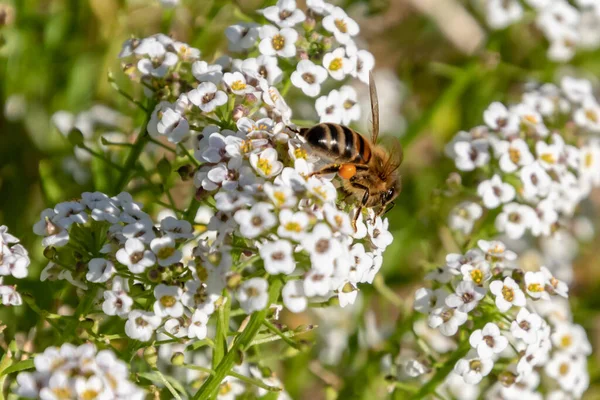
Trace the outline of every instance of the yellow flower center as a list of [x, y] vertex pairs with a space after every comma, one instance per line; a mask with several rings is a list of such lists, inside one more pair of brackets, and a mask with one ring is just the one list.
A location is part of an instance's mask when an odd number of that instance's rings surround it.
[[509, 151], [508, 150], [510, 160], [515, 164], [519, 162], [521, 158], [521, 155], [519, 150], [514, 148], [510, 148]]
[[268, 160], [264, 159], [259, 159], [257, 163], [257, 168], [262, 171], [264, 175], [268, 175], [270, 174], [272, 170], [272, 166], [270, 162]]
[[286, 197], [284, 192], [281, 191], [277, 191], [273, 193], [273, 197], [274, 197], [278, 205], [281, 205], [285, 203]]
[[595, 123], [597, 123], [599, 120], [598, 114], [594, 111], [589, 109], [585, 111], [585, 115], [587, 119]]
[[593, 156], [591, 152], [588, 152], [585, 156], [584, 163], [587, 168], [591, 167], [593, 162]]
[[81, 399], [86, 400], [91, 400], [96, 399], [99, 394], [100, 393], [96, 391], [91, 389], [87, 389], [89, 390], [85, 390], [81, 395]]
[[245, 89], [247, 85], [243, 82], [240, 80], [235, 80], [231, 85], [231, 89], [235, 91], [245, 90], [243, 89]]
[[475, 269], [470, 272], [470, 275], [473, 281], [478, 284], [478, 285], [482, 283], [484, 275], [480, 269]]
[[343, 33], [347, 33], [347, 24], [344, 20], [340, 19], [336, 19], [334, 22], [335, 25], [339, 31]]
[[512, 302], [514, 298], [514, 290], [511, 288], [507, 286], [503, 286], [502, 290], [502, 294], [505, 300], [509, 302]]
[[561, 347], [566, 348], [570, 347], [572, 344], [573, 340], [571, 335], [565, 335], [561, 337], [561, 339], [560, 343]]
[[307, 153], [304, 149], [300, 148], [296, 148], [294, 151], [294, 155], [296, 158], [297, 159], [306, 159], [307, 157]]
[[337, 226], [340, 227], [341, 227], [343, 223], [343, 219], [340, 215], [336, 215], [334, 218], [334, 220]]
[[282, 35], [278, 34], [277, 34], [272, 38], [271, 43], [272, 41], [272, 47], [277, 51], [281, 50], [285, 45], [285, 39]]
[[52, 389], [53, 394], [55, 395], [57, 399], [61, 400], [66, 399], [64, 400], [70, 399], [72, 398], [71, 393], [71, 391], [66, 387], [59, 387], [61, 388], [56, 388]]
[[524, 121], [532, 124], [536, 124], [538, 123], [538, 119], [533, 115], [525, 115], [523, 118]]
[[163, 296], [160, 298], [160, 302], [164, 307], [168, 308], [173, 307], [176, 303], [177, 300], [172, 296]]
[[533, 283], [528, 285], [527, 290], [531, 292], [543, 292], [544, 290], [544, 289], [540, 284], [536, 283]]
[[562, 363], [559, 368], [559, 373], [564, 376], [569, 372], [569, 365], [566, 363]]
[[547, 163], [552, 164], [556, 163], [556, 158], [550, 153], [544, 153], [546, 154], [542, 154], [540, 158]]
[[302, 228], [300, 224], [296, 222], [289, 222], [284, 226], [287, 231], [297, 232], [298, 233], [302, 231]]
[[469, 367], [471, 370], [479, 372], [481, 370], [482, 366], [482, 362], [476, 359], [477, 360], [471, 360], [469, 364]]
[[165, 259], [171, 256], [175, 251], [175, 249], [171, 247], [164, 247], [160, 249], [157, 254], [158, 258], [163, 259]]
[[221, 384], [219, 390], [219, 394], [221, 395], [225, 395], [231, 392], [232, 388], [231, 384], [228, 382], [224, 382], [226, 383]]
[[343, 66], [343, 62], [342, 58], [339, 58], [339, 57], [332, 60], [329, 65], [329, 69], [332, 71], [336, 71], [341, 69]]

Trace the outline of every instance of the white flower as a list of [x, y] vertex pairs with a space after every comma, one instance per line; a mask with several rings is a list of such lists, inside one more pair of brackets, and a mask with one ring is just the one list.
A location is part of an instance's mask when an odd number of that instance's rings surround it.
[[210, 287], [211, 291], [206, 284], [197, 280], [188, 280], [185, 284], [185, 290], [181, 296], [181, 300], [183, 304], [190, 308], [198, 310], [207, 315], [211, 315], [215, 309], [215, 303], [220, 296], [219, 292], [220, 288]]
[[163, 232], [175, 240], [184, 239], [191, 239], [193, 236], [193, 230], [191, 225], [188, 221], [184, 220], [179, 220], [171, 216], [169, 216], [160, 220], [160, 227]]
[[564, 390], [571, 391], [577, 380], [581, 369], [578, 367], [576, 362], [570, 354], [565, 352], [555, 352], [553, 356], [545, 366], [545, 371], [548, 376], [557, 380], [560, 386]]
[[600, 132], [600, 106], [593, 97], [587, 97], [583, 102], [581, 108], [576, 110], [573, 116], [575, 123], [582, 127], [586, 128], [594, 132]]
[[195, 78], [200, 82], [211, 82], [216, 85], [220, 83], [223, 77], [222, 66], [218, 64], [209, 64], [204, 61], [195, 61], [192, 65], [192, 73]]
[[118, 262], [126, 266], [133, 273], [142, 273], [149, 267], [154, 265], [156, 261], [154, 253], [149, 250], [146, 250], [144, 243], [140, 240], [135, 238], [131, 238], [126, 240], [124, 248], [118, 250], [116, 254], [116, 258]]
[[[306, 182], [306, 188], [308, 192], [322, 203], [327, 203], [335, 201], [337, 197], [337, 191], [335, 187], [332, 182], [322, 178], [315, 176], [311, 176]], [[297, 166], [298, 164], [301, 160], [297, 160], [296, 162]]]
[[154, 289], [154, 296], [156, 299], [153, 308], [155, 314], [160, 317], [165, 317], [169, 316], [175, 318], [181, 317], [183, 314], [183, 305], [180, 301], [183, 292], [181, 288], [176, 286], [168, 286], [164, 284], [159, 284]]
[[304, 278], [303, 286], [304, 290], [304, 294], [308, 297], [312, 297], [319, 296], [323, 297], [328, 296], [331, 292], [332, 280], [329, 273], [325, 274], [326, 273], [320, 271], [313, 268], [308, 273]]
[[277, 151], [273, 148], [268, 148], [259, 153], [255, 153], [250, 155], [250, 163], [254, 169], [259, 175], [264, 177], [269, 178], [273, 177], [279, 174], [283, 169], [283, 163], [278, 160], [278, 155]]
[[524, 280], [525, 278], [525, 288], [528, 295], [535, 299], [549, 299], [549, 294], [545, 291], [546, 279], [546, 275], [542, 272], [532, 272], [530, 271], [525, 273]]
[[440, 308], [444, 306], [445, 300], [449, 293], [445, 288], [440, 288], [433, 290], [425, 288], [419, 288], [415, 293], [414, 306], [413, 306], [415, 310], [421, 313], [426, 314], [430, 313], [432, 310]]
[[172, 318], [167, 320], [164, 324], [163, 329], [168, 333], [178, 338], [182, 337], [187, 336], [188, 332], [187, 328], [184, 325], [184, 321], [179, 318]]
[[315, 97], [319, 94], [321, 89], [320, 85], [327, 79], [327, 70], [321, 66], [315, 65], [311, 60], [300, 60], [298, 63], [295, 71], [291, 75], [291, 81], [293, 85], [301, 89], [306, 96]]
[[377, 217], [374, 224], [367, 224], [368, 234], [373, 245], [382, 251], [393, 242], [393, 235], [388, 231], [389, 222], [387, 218], [383, 219], [381, 217]]
[[342, 105], [342, 124], [349, 125], [352, 121], [356, 121], [360, 119], [361, 112], [360, 105], [358, 102], [358, 96], [356, 90], [351, 86], [345, 85], [340, 88], [339, 93], [339, 100]]
[[482, 198], [484, 206], [489, 209], [493, 209], [504, 203], [507, 203], [515, 198], [516, 192], [512, 185], [503, 182], [499, 175], [495, 174], [491, 179], [481, 182], [478, 186], [477, 191], [480, 197]]
[[428, 323], [431, 328], [438, 328], [440, 332], [445, 336], [453, 336], [458, 331], [458, 327], [464, 324], [467, 320], [468, 314], [460, 311], [454, 308], [445, 307], [441, 307], [433, 310], [429, 316]]
[[283, 28], [280, 30], [273, 26], [267, 25], [262, 27], [261, 26], [259, 35], [261, 40], [259, 46], [259, 50], [261, 54], [269, 56], [279, 55], [277, 56], [288, 58], [296, 55], [296, 48], [295, 44], [298, 38], [298, 33], [294, 29], [288, 28]]
[[468, 354], [457, 362], [454, 367], [454, 372], [462, 376], [466, 384], [477, 384], [486, 376], [490, 373], [494, 364], [494, 360], [487, 358], [480, 358], [475, 350], [470, 350]]
[[78, 202], [64, 202], [60, 203], [55, 206], [54, 210], [56, 214], [53, 219], [56, 223], [62, 227], [66, 228], [70, 227], [73, 223], [82, 224], [86, 223], [88, 219], [88, 215], [85, 211], [85, 206]]
[[[266, 182], [263, 187], [264, 191], [276, 207], [281, 208], [292, 207], [297, 204], [297, 199], [294, 193], [293, 189], [288, 186], [284, 185], [274, 185], [269, 182]], [[280, 220], [281, 218], [281, 212], [280, 214]]]
[[357, 50], [355, 54], [351, 52], [351, 51], [347, 45], [346, 49], [346, 53], [350, 60], [352, 67], [350, 74], [354, 77], [359, 79], [364, 83], [368, 84], [369, 80], [369, 73], [373, 70], [375, 63], [375, 59], [372, 53], [366, 50]]
[[564, 93], [569, 100], [575, 103], [582, 103], [586, 99], [592, 95], [593, 91], [592, 85], [590, 81], [586, 79], [579, 79], [567, 76], [566, 76], [561, 79], [561, 87]]
[[251, 210], [239, 210], [234, 215], [234, 220], [238, 223], [241, 235], [251, 239], [256, 237], [275, 226], [277, 222], [276, 216], [271, 212], [272, 206], [267, 203], [260, 202], [252, 206]]
[[317, 99], [315, 103], [315, 108], [320, 118], [320, 123], [328, 122], [335, 123], [341, 123], [343, 116], [344, 112], [341, 106], [340, 99], [340, 95], [339, 91], [334, 89], [327, 95], [322, 96]]
[[199, 310], [195, 310], [192, 316], [191, 322], [187, 332], [188, 338], [195, 338], [199, 340], [206, 338], [207, 334], [207, 325], [209, 317], [204, 313]]
[[425, 275], [425, 279], [435, 281], [441, 283], [447, 283], [451, 281], [452, 277], [456, 275], [456, 271], [450, 268], [444, 267], [437, 267]]
[[486, 259], [490, 259], [493, 261], [500, 261], [507, 260], [511, 261], [516, 259], [517, 255], [513, 251], [507, 250], [505, 244], [499, 241], [491, 241], [479, 240], [477, 243], [480, 249], [486, 253]]
[[243, 310], [248, 314], [264, 309], [267, 305], [268, 301], [268, 282], [262, 278], [252, 278], [243, 282], [237, 290], [236, 296]]
[[472, 348], [476, 349], [477, 353], [481, 359], [489, 359], [495, 354], [501, 353], [508, 345], [508, 339], [502, 335], [498, 326], [493, 323], [487, 323], [483, 329], [474, 330], [469, 339], [469, 342]]
[[238, 52], [252, 48], [255, 44], [259, 36], [259, 28], [257, 24], [253, 23], [240, 23], [230, 26], [225, 29], [225, 34], [229, 42], [229, 50], [233, 52]]
[[340, 255], [342, 251], [342, 247], [340, 242], [333, 238], [331, 229], [326, 223], [318, 223], [313, 229], [311, 233], [306, 235], [302, 240], [302, 247], [309, 253], [311, 261], [312, 268], [325, 273], [331, 273], [333, 270], [333, 263], [336, 257]]
[[552, 273], [544, 266], [540, 266], [540, 270], [544, 275], [547, 282], [547, 285], [551, 287], [551, 289], [546, 289], [565, 298], [568, 298], [568, 293], [569, 289], [566, 283], [554, 277]]
[[503, 282], [499, 280], [494, 281], [490, 283], [490, 292], [496, 296], [495, 302], [498, 309], [502, 312], [506, 312], [513, 306], [524, 307], [526, 303], [526, 299], [524, 294], [517, 283], [511, 277], [506, 277]]
[[502, 132], [506, 136], [517, 133], [519, 129], [519, 118], [513, 114], [500, 102], [492, 102], [484, 112], [483, 117], [486, 124], [493, 129]]
[[302, 280], [291, 280], [286, 283], [282, 290], [282, 296], [283, 302], [286, 308], [292, 312], [297, 313], [301, 312], [305, 310], [307, 306], [307, 300], [304, 294], [304, 286]]
[[137, 239], [149, 244], [156, 236], [154, 232], [154, 225], [152, 220], [148, 219], [144, 219], [144, 220], [129, 224], [123, 227], [121, 233], [125, 238], [130, 239]]
[[0, 295], [2, 304], [8, 306], [8, 305], [19, 306], [22, 304], [22, 299], [20, 295], [16, 290], [14, 286], [6, 285], [2, 285], [2, 280], [0, 277]]
[[33, 228], [34, 233], [40, 236], [43, 236], [42, 245], [45, 247], [49, 246], [60, 247], [66, 245], [69, 241], [69, 234], [67, 230], [51, 220], [55, 217], [56, 213], [53, 209], [48, 208], [42, 211], [40, 218], [34, 225]]
[[502, 171], [510, 173], [515, 172], [520, 167], [526, 166], [534, 162], [534, 158], [527, 144], [523, 139], [518, 138], [509, 142], [505, 141], [498, 142], [494, 147], [498, 157], [500, 157], [499, 164]]
[[333, 10], [335, 6], [326, 2], [323, 0], [306, 0], [306, 4], [309, 9], [313, 12], [319, 15], [324, 15], [328, 14]]
[[247, 84], [246, 79], [243, 74], [239, 72], [235, 72], [231, 73], [228, 72], [223, 75], [223, 81], [232, 92], [237, 95], [243, 95], [251, 92], [255, 90], [253, 87]]
[[282, 273], [288, 275], [294, 271], [295, 267], [295, 261], [293, 257], [293, 249], [291, 243], [286, 240], [279, 240], [272, 242], [268, 242], [262, 245], [259, 250], [260, 255], [264, 262], [264, 268], [269, 274], [274, 275]]
[[169, 266], [176, 263], [180, 262], [182, 258], [182, 252], [174, 247], [176, 246], [175, 241], [172, 236], [165, 236], [160, 238], [156, 238], [151, 241], [150, 246], [152, 250], [155, 255], [159, 265], [165, 267]]
[[189, 135], [190, 131], [189, 124], [187, 120], [180, 112], [175, 109], [173, 104], [162, 100], [155, 108], [148, 124], [148, 132], [153, 139], [158, 139], [161, 135], [167, 137], [170, 142], [174, 143], [178, 143], [185, 139]]
[[486, 2], [486, 11], [487, 21], [490, 27], [494, 29], [503, 29], [522, 18], [523, 14], [523, 9], [519, 2], [515, 0], [490, 0]]
[[535, 221], [535, 211], [529, 206], [513, 202], [508, 204], [504, 205], [503, 210], [496, 218], [495, 225], [499, 232], [504, 232], [510, 239], [519, 239], [525, 234], [526, 230], [532, 227]]
[[131, 311], [129, 314], [128, 319], [125, 325], [125, 332], [130, 338], [142, 341], [149, 341], [161, 322], [161, 318], [155, 315], [151, 312], [142, 311], [137, 309]]
[[107, 315], [117, 315], [122, 318], [125, 318], [129, 313], [133, 304], [133, 299], [124, 291], [107, 290], [103, 292], [104, 301], [102, 304], [102, 308], [103, 312]]
[[143, 58], [138, 61], [137, 66], [138, 69], [143, 75], [161, 78], [165, 77], [168, 73], [171, 67], [175, 66], [179, 59], [175, 53], [169, 52], [165, 52], [163, 47], [163, 54], [148, 54], [151, 58]]
[[[275, 85], [282, 81], [283, 75], [282, 71], [278, 66], [278, 62], [276, 57], [272, 56], [261, 55], [255, 58], [247, 58], [243, 60], [241, 68], [242, 72], [248, 76], [258, 80], [259, 79], [265, 79], [269, 85]], [[238, 128], [239, 126], [239, 120], [238, 122]]]
[[490, 158], [489, 149], [488, 151], [489, 144], [486, 140], [478, 139], [472, 142], [460, 141], [454, 144], [453, 148], [456, 155], [455, 162], [458, 169], [462, 171], [471, 171], [476, 168], [484, 166], [489, 162]]
[[485, 296], [486, 289], [478, 286], [472, 281], [460, 281], [457, 286], [454, 293], [450, 294], [445, 300], [446, 305], [449, 307], [457, 308], [457, 310], [464, 313], [468, 313], [476, 307], [481, 299]]
[[472, 232], [475, 221], [481, 217], [483, 212], [482, 207], [477, 203], [469, 201], [465, 201], [460, 203], [451, 210], [448, 219], [448, 224], [451, 229], [459, 231], [466, 235]]
[[227, 95], [222, 91], [218, 90], [216, 85], [211, 82], [203, 82], [196, 88], [190, 91], [187, 95], [191, 103], [199, 107], [204, 112], [209, 113], [215, 110], [216, 107], [223, 105], [227, 102]]
[[359, 32], [359, 26], [353, 19], [348, 16], [344, 10], [339, 7], [334, 7], [322, 21], [323, 27], [328, 31], [333, 33], [337, 41], [341, 44], [345, 44], [351, 41], [353, 36], [356, 36]]
[[530, 312], [524, 307], [519, 310], [515, 320], [511, 324], [511, 333], [515, 338], [523, 340], [527, 344], [534, 344], [537, 340], [537, 333], [542, 326], [543, 319], [538, 314]]
[[89, 270], [86, 275], [86, 279], [91, 282], [100, 283], [105, 282], [111, 278], [116, 271], [114, 264], [110, 261], [103, 258], [94, 258], [89, 261], [88, 266]]
[[299, 23], [303, 22], [305, 19], [305, 15], [301, 10], [297, 9], [295, 0], [278, 0], [275, 6], [271, 6], [259, 11], [269, 20], [274, 23], [283, 28], [290, 28]]
[[482, 286], [491, 276], [489, 263], [485, 262], [480, 262], [473, 265], [469, 264], [464, 264], [460, 266], [460, 272], [463, 276], [463, 280], [468, 281], [472, 281], [478, 285], [478, 286]]
[[353, 67], [351, 61], [346, 57], [346, 53], [344, 47], [339, 47], [331, 52], [327, 53], [323, 56], [323, 65], [327, 70], [332, 78], [339, 81], [344, 79], [347, 74], [351, 73]]
[[522, 125], [531, 133], [543, 137], [547, 136], [548, 132], [548, 129], [545, 125], [541, 114], [532, 107], [526, 104], [521, 103], [515, 106], [511, 107], [510, 111], [515, 114], [519, 116], [521, 125]]

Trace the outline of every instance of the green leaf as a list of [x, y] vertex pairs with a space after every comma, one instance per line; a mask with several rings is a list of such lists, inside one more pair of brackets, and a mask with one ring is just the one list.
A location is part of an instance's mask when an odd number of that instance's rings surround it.
[[34, 360], [32, 359], [26, 359], [28, 360], [23, 360], [16, 363], [3, 370], [0, 374], [1, 375], [7, 375], [12, 373], [19, 372], [25, 370], [34, 368]]

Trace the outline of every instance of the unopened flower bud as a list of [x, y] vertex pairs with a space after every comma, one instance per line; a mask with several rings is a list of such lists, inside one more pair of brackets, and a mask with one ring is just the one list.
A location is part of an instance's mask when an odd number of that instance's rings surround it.
[[516, 381], [516, 375], [509, 371], [502, 371], [498, 376], [498, 380], [503, 386], [508, 387], [513, 385]]
[[237, 273], [233, 273], [227, 277], [227, 281], [226, 282], [227, 288], [231, 289], [232, 290], [236, 289], [240, 284], [242, 280], [242, 278], [241, 274]]
[[245, 106], [241, 105], [236, 105], [232, 113], [232, 117], [233, 121], [237, 122], [240, 119], [248, 114], [248, 110]]
[[459, 190], [462, 185], [462, 179], [461, 175], [455, 172], [451, 172], [446, 180], [446, 183], [449, 189], [454, 190]]
[[303, 23], [303, 27], [306, 32], [310, 32], [315, 28], [316, 24], [316, 20], [313, 18], [309, 16], [310, 17], [307, 17]]
[[244, 103], [249, 104], [251, 105], [256, 103], [258, 100], [258, 99], [254, 94], [250, 93], [249, 93], [244, 96]]
[[178, 352], [174, 353], [171, 359], [171, 364], [175, 366], [181, 366], [184, 364], [185, 360], [184, 358], [185, 358], [184, 354], [181, 352]]
[[49, 246], [45, 248], [43, 252], [44, 257], [50, 260], [54, 259], [57, 253], [55, 248], [51, 246]]
[[309, 58], [308, 54], [305, 50], [301, 50], [301, 49], [297, 51], [297, 57], [302, 60], [308, 60]]
[[147, 271], [147, 278], [152, 282], [159, 282], [160, 280], [161, 274], [158, 268], [153, 268]]
[[158, 355], [156, 347], [152, 346], [148, 346], [150, 347], [145, 348], [143, 354], [144, 359], [149, 366], [153, 368], [156, 368], [157, 364]]

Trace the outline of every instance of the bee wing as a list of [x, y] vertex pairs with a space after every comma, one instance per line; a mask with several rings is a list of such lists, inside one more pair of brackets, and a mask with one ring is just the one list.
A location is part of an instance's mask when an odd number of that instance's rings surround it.
[[369, 87], [370, 95], [372, 124], [371, 135], [372, 144], [376, 144], [379, 133], [379, 106], [377, 93], [375, 84], [372, 72], [369, 72]]
[[382, 137], [383, 141], [382, 145], [386, 148], [388, 154], [388, 158], [385, 162], [383, 170], [387, 177], [396, 170], [402, 164], [403, 160], [403, 149], [399, 139], [393, 136], [385, 135]]

